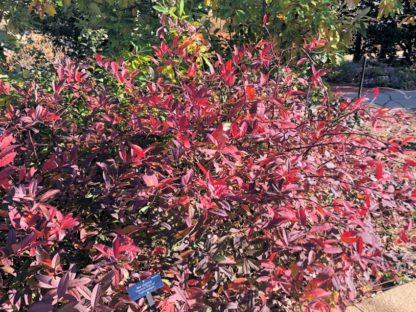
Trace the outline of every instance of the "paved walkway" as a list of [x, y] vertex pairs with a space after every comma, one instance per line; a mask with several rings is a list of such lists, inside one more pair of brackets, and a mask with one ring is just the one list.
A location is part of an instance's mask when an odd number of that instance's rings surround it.
[[[392, 289], [376, 295], [354, 306], [348, 308], [346, 312], [416, 312], [416, 281], [404, 285], [398, 286]], [[387, 88], [379, 88], [379, 96], [374, 100], [374, 89], [370, 88], [363, 90], [362, 95], [370, 101], [374, 101], [375, 104], [388, 107], [399, 107], [416, 110], [416, 90], [412, 91], [406, 91]], [[357, 97], [358, 89], [359, 88], [347, 86], [334, 86], [332, 91], [339, 92], [343, 97], [352, 99]]]
[[416, 312], [416, 281], [409, 283], [404, 285], [398, 286], [390, 290], [377, 295], [375, 297], [365, 300], [361, 303], [347, 309], [347, 312]]
[[[379, 105], [389, 107], [401, 107], [409, 109], [416, 109], [416, 90], [412, 91], [406, 91], [389, 88], [379, 88], [379, 93], [378, 97], [374, 101], [374, 95], [373, 90], [375, 90], [371, 88], [367, 89], [363, 89], [362, 96], [367, 97], [371, 101]], [[357, 87], [345, 86], [334, 86], [333, 89], [335, 92], [339, 92], [343, 96], [351, 99], [357, 97], [358, 89]], [[414, 311], [416, 312], [416, 307]]]

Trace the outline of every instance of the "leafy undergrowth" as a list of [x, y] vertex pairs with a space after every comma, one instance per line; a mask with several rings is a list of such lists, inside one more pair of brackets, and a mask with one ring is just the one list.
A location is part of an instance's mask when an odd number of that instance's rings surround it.
[[[207, 43], [191, 25], [170, 25], [170, 32], [161, 31], [162, 43], [155, 50], [148, 84], [139, 85], [124, 63], [97, 58], [97, 66], [87, 67], [68, 61], [58, 69], [58, 78], [49, 90], [32, 83], [23, 88], [0, 84], [1, 97], [8, 105], [1, 117], [0, 158], [1, 232], [1, 309], [8, 310], [46, 311], [59, 308], [63, 311], [141, 311], [147, 308], [144, 301], [132, 302], [126, 292], [127, 285], [156, 273], [161, 273], [165, 285], [154, 297], [161, 311], [283, 311], [288, 310], [319, 311], [340, 310], [362, 293], [362, 284], [376, 285], [401, 272], [396, 262], [400, 253], [388, 244], [393, 240], [397, 246], [414, 247], [413, 213], [416, 196], [413, 152], [403, 148], [415, 138], [410, 136], [397, 141], [395, 132], [383, 139], [373, 135], [379, 122], [397, 123], [407, 116], [401, 111], [374, 110], [360, 101], [348, 102], [328, 98], [320, 77], [326, 72], [315, 69], [305, 58], [298, 61], [296, 72], [311, 72], [311, 76], [297, 74], [290, 67], [279, 64], [279, 58], [269, 42], [261, 42], [253, 47], [235, 48], [230, 61], [206, 53]], [[397, 229], [386, 240], [383, 226]]]
[[[363, 292], [368, 295], [377, 292], [389, 289], [399, 284], [410, 282], [416, 278], [416, 255], [414, 245], [404, 244], [400, 238], [401, 232], [401, 228], [394, 223], [386, 222], [383, 216], [373, 221], [377, 227], [377, 231], [384, 242], [386, 254], [393, 257], [395, 262], [395, 274], [388, 273], [384, 275], [383, 281], [377, 284], [373, 284], [363, 281], [361, 285]], [[404, 150], [402, 154], [397, 156], [399, 161], [404, 162], [408, 159], [416, 161], [416, 156], [414, 144], [414, 140], [416, 137], [416, 116], [413, 111], [408, 112], [396, 122], [392, 123], [389, 119], [380, 118], [377, 122], [377, 126], [367, 127], [368, 133], [381, 140], [389, 141], [390, 140], [402, 145]], [[406, 235], [413, 237], [416, 236], [416, 230], [413, 226]], [[374, 112], [380, 111], [380, 107], [376, 105], [368, 104]], [[416, 175], [416, 167], [408, 167], [410, 175]], [[404, 111], [401, 109], [388, 110], [389, 114], [395, 111]], [[415, 220], [415, 216], [413, 212], [413, 223]], [[400, 163], [394, 166], [399, 167]]]

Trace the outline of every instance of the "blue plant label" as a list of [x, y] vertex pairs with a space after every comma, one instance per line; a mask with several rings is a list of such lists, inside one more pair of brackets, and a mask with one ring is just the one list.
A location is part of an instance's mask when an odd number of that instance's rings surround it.
[[133, 301], [135, 301], [160, 288], [163, 287], [163, 283], [160, 275], [158, 274], [139, 282], [128, 288], [128, 294]]

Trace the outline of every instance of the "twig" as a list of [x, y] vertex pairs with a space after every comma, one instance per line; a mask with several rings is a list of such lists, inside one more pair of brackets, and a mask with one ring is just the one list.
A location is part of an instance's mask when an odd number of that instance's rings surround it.
[[30, 130], [28, 131], [29, 135], [30, 141], [32, 145], [35, 157], [36, 157], [37, 162], [39, 162], [38, 156], [36, 150], [35, 145], [32, 138]]

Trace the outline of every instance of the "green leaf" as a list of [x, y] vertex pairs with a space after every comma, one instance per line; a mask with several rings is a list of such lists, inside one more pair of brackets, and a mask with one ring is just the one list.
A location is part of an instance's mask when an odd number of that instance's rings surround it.
[[178, 6], [179, 12], [178, 12], [180, 17], [181, 17], [185, 15], [184, 6], [184, 0], [179, 0]]
[[174, 18], [177, 18], [177, 15], [175, 13], [177, 9], [176, 7], [170, 7], [168, 13], [169, 11], [169, 15]]
[[371, 9], [369, 6], [368, 8], [366, 8], [359, 10], [358, 11], [357, 19], [364, 18], [362, 17], [367, 16]]
[[100, 15], [101, 13], [101, 11], [99, 7], [96, 3], [92, 2], [89, 5], [89, 7], [92, 13], [94, 13], [96, 15]]
[[164, 14], [168, 14], [169, 12], [169, 8], [163, 3], [159, 3], [153, 6], [153, 8], [158, 12]]
[[145, 206], [139, 210], [140, 214], [146, 214], [148, 211], [150, 207], [150, 206], [147, 205]]

